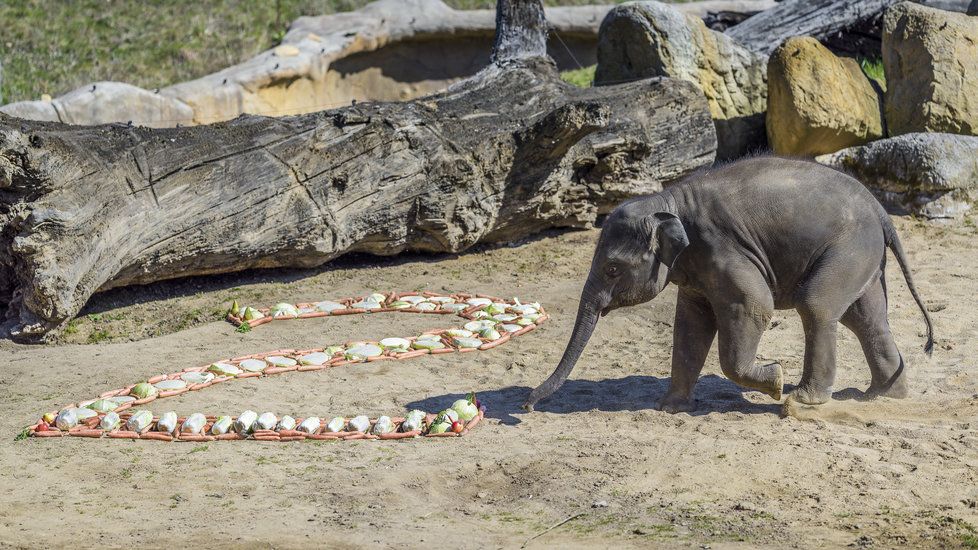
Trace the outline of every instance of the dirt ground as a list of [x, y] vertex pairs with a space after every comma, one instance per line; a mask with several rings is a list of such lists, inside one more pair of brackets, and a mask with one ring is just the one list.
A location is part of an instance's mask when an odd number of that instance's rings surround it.
[[[920, 289], [935, 320], [938, 344], [931, 360], [923, 355], [924, 325], [894, 262], [890, 261], [891, 325], [912, 372], [913, 396], [903, 401], [853, 399], [869, 384], [869, 372], [855, 338], [840, 326], [838, 399], [804, 418], [781, 418], [779, 404], [756, 392], [745, 392], [720, 375], [714, 349], [697, 389], [698, 409], [692, 414], [665, 415], [654, 407], [668, 385], [674, 288], [649, 303], [604, 317], [575, 372], [560, 392], [529, 415], [518, 408], [528, 391], [552, 372], [569, 335], [597, 231], [554, 233], [516, 245], [482, 249], [458, 256], [344, 259], [322, 270], [260, 272], [171, 282], [99, 295], [59, 345], [29, 347], [0, 342], [0, 547], [295, 547], [314, 545], [335, 548], [380, 547], [510, 548], [551, 546], [645, 548], [978, 547], [978, 232], [970, 221], [942, 227], [897, 219]], [[152, 410], [235, 414], [247, 408], [299, 415], [395, 414], [414, 406], [436, 411], [473, 389], [488, 408], [488, 420], [467, 438], [392, 442], [215, 443], [203, 444], [84, 439], [14, 440], [40, 412], [154, 375], [228, 357], [284, 347], [313, 347], [355, 339], [410, 335], [435, 326], [455, 326], [453, 317], [390, 314], [272, 323], [242, 335], [218, 318], [232, 297], [253, 305], [322, 299], [393, 289], [477, 291], [542, 301], [554, 318], [541, 329], [488, 352], [369, 364], [237, 382], [156, 403]], [[782, 362], [789, 383], [799, 379], [804, 349], [800, 323], [794, 311], [781, 311], [762, 342], [759, 357]]]

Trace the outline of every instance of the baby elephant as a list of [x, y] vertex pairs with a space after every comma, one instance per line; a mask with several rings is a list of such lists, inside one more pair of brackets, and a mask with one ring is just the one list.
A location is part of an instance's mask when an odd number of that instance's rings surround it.
[[671, 385], [659, 408], [670, 413], [694, 410], [693, 389], [716, 335], [722, 372], [736, 384], [764, 392], [776, 400], [782, 397], [783, 375], [780, 364], [755, 365], [757, 345], [775, 310], [793, 308], [800, 314], [806, 336], [803, 378], [788, 399], [807, 404], [821, 404], [830, 399], [836, 371], [836, 329], [839, 321], [858, 336], [873, 378], [867, 394], [904, 398], [908, 393], [905, 366], [889, 329], [884, 271], [887, 247], [892, 250], [927, 324], [927, 354], [933, 347], [932, 323], [915, 288], [898, 235], [883, 208], [858, 181], [842, 173], [811, 162], [765, 157], [745, 160], [703, 172], [654, 195], [625, 202], [611, 213], [604, 224], [583, 292], [572, 336], [554, 373], [529, 395], [524, 407], [526, 411], [555, 392], [568, 377], [601, 316], [617, 308], [641, 304], [657, 296], [670, 281], [679, 287], [674, 326]]

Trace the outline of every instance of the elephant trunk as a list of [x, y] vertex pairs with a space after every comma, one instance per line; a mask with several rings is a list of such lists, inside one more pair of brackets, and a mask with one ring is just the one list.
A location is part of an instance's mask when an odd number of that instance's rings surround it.
[[535, 404], [553, 394], [565, 381], [574, 367], [593, 332], [598, 321], [601, 310], [606, 306], [603, 302], [590, 281], [584, 289], [573, 331], [560, 362], [549, 378], [532, 391], [522, 408], [528, 411], [532, 411]]

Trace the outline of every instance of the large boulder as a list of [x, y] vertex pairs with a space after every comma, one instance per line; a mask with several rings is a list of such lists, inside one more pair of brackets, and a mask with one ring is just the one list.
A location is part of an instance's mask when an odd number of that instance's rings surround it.
[[789, 39], [773, 52], [768, 62], [767, 136], [771, 146], [777, 154], [795, 156], [812, 156], [834, 152], [844, 148], [865, 143], [883, 136], [883, 131], [879, 95], [856, 62], [849, 58], [837, 57], [817, 40], [810, 37], [797, 37]]
[[968, 9], [967, 12], [968, 15], [978, 16], [978, 0], [973, 0]]
[[890, 8], [885, 15], [883, 42], [883, 62], [888, 85], [885, 97], [885, 113], [888, 130], [891, 135], [919, 132], [943, 132], [974, 135], [978, 134], [978, 19], [959, 13], [944, 11], [905, 2]]
[[862, 146], [846, 149], [833, 154], [817, 157], [817, 161], [849, 172], [859, 179], [891, 210], [903, 214], [909, 213], [934, 218], [956, 217], [978, 204], [978, 137], [938, 133], [915, 133], [878, 141]]
[[658, 76], [672, 77], [690, 82], [703, 92], [707, 99], [715, 122], [718, 142], [717, 157], [721, 159], [735, 158], [765, 145], [764, 117], [767, 91], [765, 63], [766, 56], [751, 52], [723, 34], [708, 29], [700, 18], [681, 13], [671, 6], [656, 1], [645, 1], [617, 6], [608, 13], [601, 25], [599, 32], [595, 85], [611, 84]]

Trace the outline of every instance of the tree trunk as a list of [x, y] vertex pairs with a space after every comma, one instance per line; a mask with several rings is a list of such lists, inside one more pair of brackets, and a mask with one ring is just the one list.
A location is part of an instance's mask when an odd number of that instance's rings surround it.
[[[904, 0], [784, 0], [775, 7], [762, 12], [729, 29], [725, 33], [753, 51], [769, 56], [785, 39], [797, 36], [812, 36], [839, 55], [880, 58], [881, 40], [881, 23], [885, 9]], [[964, 12], [967, 7], [966, 0], [915, 0], [918, 4]]]
[[[74, 317], [93, 293], [110, 288], [186, 276], [283, 266], [314, 267], [353, 250], [388, 256], [403, 251], [458, 252], [478, 242], [506, 241], [551, 227], [585, 227], [626, 198], [650, 192], [713, 160], [716, 144], [712, 121], [703, 95], [687, 83], [662, 78], [592, 89], [577, 89], [561, 81], [549, 57], [525, 57], [507, 44], [526, 42], [515, 37], [496, 52], [494, 64], [443, 93], [409, 102], [364, 104], [313, 114], [279, 118], [244, 116], [229, 122], [189, 128], [155, 129], [117, 125], [86, 127], [27, 121], [0, 115], [0, 306], [6, 334], [23, 341], [39, 341]], [[528, 21], [535, 36], [541, 27], [539, 0], [510, 0], [499, 5], [501, 22]]]

